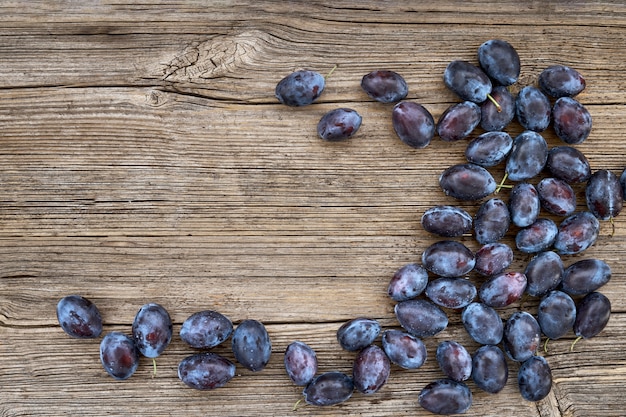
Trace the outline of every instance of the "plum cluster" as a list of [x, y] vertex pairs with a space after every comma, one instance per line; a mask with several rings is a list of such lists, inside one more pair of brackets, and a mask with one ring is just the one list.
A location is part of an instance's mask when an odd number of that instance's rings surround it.
[[[190, 347], [201, 351], [183, 359], [178, 365], [178, 377], [186, 385], [197, 390], [210, 390], [223, 386], [235, 376], [236, 365], [221, 355], [208, 351], [231, 338], [233, 354], [237, 362], [253, 372], [261, 371], [268, 364], [271, 354], [271, 340], [263, 324], [257, 320], [249, 319], [242, 321], [235, 329], [230, 319], [215, 310], [203, 310], [193, 314], [184, 321], [180, 330], [180, 338]], [[130, 378], [138, 368], [140, 356], [151, 358], [155, 367], [155, 359], [162, 354], [172, 340], [173, 328], [170, 316], [164, 307], [155, 303], [149, 303], [142, 306], [137, 313], [131, 327], [131, 335], [116, 331], [109, 332], [102, 339], [100, 345], [100, 357], [103, 368], [113, 379], [122, 380]], [[85, 339], [94, 339], [100, 337], [103, 327], [102, 317], [96, 305], [88, 299], [79, 295], [69, 295], [62, 298], [57, 304], [57, 317], [62, 329], [71, 337]]]
[[[395, 315], [401, 329], [384, 330], [371, 318], [357, 318], [343, 325], [336, 336], [344, 349], [358, 352], [351, 377], [338, 371], [314, 377], [317, 364], [313, 350], [301, 343], [286, 352], [285, 367], [294, 382], [305, 386], [305, 401], [315, 405], [332, 405], [349, 399], [354, 388], [367, 395], [378, 391], [388, 379], [392, 363], [407, 370], [421, 367], [428, 355], [422, 339], [436, 335], [448, 327], [448, 314], [460, 311], [462, 323], [471, 339], [481, 346], [472, 353], [454, 339], [440, 342], [435, 356], [444, 376], [422, 388], [418, 401], [423, 408], [437, 414], [462, 414], [472, 405], [472, 393], [466, 382], [470, 378], [479, 389], [494, 394], [502, 390], [509, 379], [509, 360], [518, 364], [517, 377], [520, 395], [528, 401], [538, 401], [548, 396], [553, 382], [548, 361], [538, 353], [542, 337], [558, 339], [571, 332], [579, 339], [597, 336], [609, 321], [611, 302], [597, 290], [609, 281], [612, 271], [607, 263], [599, 259], [585, 259], [566, 265], [564, 256], [581, 254], [598, 240], [601, 220], [611, 220], [621, 212], [626, 191], [626, 168], [619, 178], [608, 169], [592, 170], [588, 160], [575, 146], [585, 141], [591, 132], [592, 118], [585, 106], [575, 98], [587, 85], [579, 71], [564, 65], [552, 65], [538, 74], [537, 85], [522, 86], [516, 95], [511, 87], [518, 82], [521, 66], [516, 48], [504, 40], [492, 39], [479, 45], [476, 64], [458, 59], [449, 63], [443, 74], [444, 85], [462, 101], [450, 105], [436, 121], [422, 104], [405, 100], [409, 89], [402, 76], [390, 70], [377, 70], [365, 75], [360, 85], [370, 98], [385, 103], [395, 103], [391, 116], [394, 133], [408, 146], [419, 149], [428, 146], [436, 135], [446, 143], [470, 138], [479, 128], [483, 130], [465, 146], [466, 163], [455, 164], [442, 172], [438, 182], [444, 194], [460, 202], [477, 202], [475, 215], [454, 204], [440, 205], [427, 209], [420, 220], [424, 230], [443, 239], [424, 249], [420, 263], [405, 264], [394, 273], [387, 290], [395, 305]], [[322, 117], [317, 134], [325, 140], [342, 140], [353, 136], [362, 120], [342, 108], [343, 119]], [[525, 296], [539, 299], [536, 315], [521, 308], [504, 318], [503, 310]], [[510, 270], [516, 252], [531, 257], [524, 270]], [[542, 133], [551, 127], [563, 144], [550, 148]], [[524, 130], [513, 138], [505, 130], [515, 119]], [[458, 238], [472, 236], [480, 247], [475, 253]], [[504, 178], [498, 183], [489, 169], [504, 165]], [[310, 90], [317, 88], [311, 83], [297, 103], [310, 105]], [[512, 230], [515, 234], [515, 248], [500, 241]], [[579, 211], [576, 196], [585, 194], [586, 210]], [[381, 332], [382, 349], [373, 343]], [[277, 87], [276, 95], [283, 103], [282, 94]], [[292, 74], [278, 84], [283, 87]], [[473, 277], [479, 277], [480, 286], [474, 283]], [[508, 198], [501, 194], [510, 187]]]
[[[599, 234], [601, 220], [611, 219], [620, 213], [624, 199], [624, 173], [620, 179], [604, 168], [593, 172], [586, 157], [573, 146], [586, 140], [591, 130], [591, 117], [585, 106], [573, 98], [585, 89], [585, 79], [575, 70], [563, 65], [554, 65], [540, 73], [537, 86], [525, 86], [514, 96], [507, 87], [517, 82], [520, 70], [519, 58], [514, 48], [503, 40], [489, 40], [478, 48], [478, 66], [465, 61], [451, 61], [444, 73], [444, 84], [463, 101], [448, 108], [438, 121], [436, 132], [445, 142], [468, 138], [479, 125], [484, 131], [468, 142], [465, 153], [468, 162], [451, 166], [440, 175], [439, 184], [445, 194], [459, 201], [479, 203], [474, 216], [456, 205], [435, 206], [423, 214], [421, 224], [426, 231], [443, 238], [424, 250], [421, 264], [406, 265], [398, 270], [389, 284], [388, 293], [396, 302], [396, 316], [401, 326], [413, 336], [425, 337], [440, 333], [448, 324], [446, 311], [461, 310], [463, 326], [471, 338], [481, 346], [471, 355], [456, 341], [441, 342], [435, 355], [445, 377], [426, 386], [418, 396], [421, 407], [438, 414], [453, 414], [466, 412], [472, 402], [471, 391], [464, 381], [471, 378], [477, 387], [489, 393], [497, 393], [505, 387], [509, 372], [507, 358], [518, 364], [517, 379], [521, 396], [528, 401], [540, 401], [551, 391], [552, 379], [548, 361], [537, 353], [543, 334], [548, 340], [561, 338], [571, 331], [579, 338], [591, 338], [604, 329], [610, 317], [610, 300], [597, 290], [611, 278], [611, 268], [600, 259], [585, 259], [564, 267], [563, 256], [580, 254], [594, 244]], [[525, 295], [541, 299], [536, 315], [521, 309], [503, 318], [501, 312]], [[510, 270], [515, 250], [532, 256], [524, 270]], [[551, 127], [564, 144], [550, 149], [541, 132]], [[583, 186], [588, 211], [577, 211], [576, 186]], [[475, 253], [455, 238], [472, 235], [481, 248]], [[505, 165], [505, 178], [498, 185], [488, 169], [501, 164]], [[515, 118], [525, 131], [513, 138], [504, 130]], [[501, 192], [507, 179], [514, 182], [508, 200], [492, 194]], [[515, 249], [499, 241], [515, 227]], [[484, 279], [477, 289], [470, 278], [472, 272]], [[578, 281], [576, 290], [569, 284]]]

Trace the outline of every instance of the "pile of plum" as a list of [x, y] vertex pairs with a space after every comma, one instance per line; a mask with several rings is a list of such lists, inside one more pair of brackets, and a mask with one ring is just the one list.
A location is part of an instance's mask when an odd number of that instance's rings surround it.
[[[412, 148], [425, 148], [436, 135], [448, 142], [466, 139], [480, 127], [484, 131], [466, 143], [466, 163], [453, 165], [442, 173], [438, 182], [445, 195], [462, 202], [478, 203], [474, 217], [459, 205], [437, 205], [425, 211], [420, 221], [425, 231], [442, 238], [423, 251], [421, 262], [404, 265], [394, 272], [387, 289], [400, 328], [383, 330], [375, 319], [359, 317], [344, 323], [336, 333], [341, 348], [356, 353], [351, 375], [337, 371], [319, 374], [316, 352], [302, 341], [293, 341], [283, 354], [286, 374], [296, 385], [303, 386], [304, 402], [322, 407], [347, 401], [355, 390], [370, 395], [384, 387], [394, 364], [406, 370], [422, 367], [428, 354], [422, 339], [436, 335], [448, 327], [448, 315], [457, 311], [468, 334], [480, 347], [471, 353], [456, 340], [439, 342], [435, 355], [443, 376], [422, 388], [417, 401], [425, 409], [438, 414], [466, 413], [472, 403], [472, 393], [466, 382], [471, 378], [477, 388], [494, 395], [503, 389], [509, 378], [508, 360], [518, 363], [517, 380], [522, 398], [536, 402], [548, 396], [552, 386], [551, 370], [545, 358], [538, 353], [542, 338], [559, 339], [572, 331], [577, 338], [592, 338], [602, 331], [608, 322], [611, 310], [610, 300], [597, 290], [612, 278], [608, 263], [592, 257], [564, 265], [563, 256], [580, 254], [594, 244], [600, 233], [600, 220], [610, 220], [621, 212], [626, 188], [626, 169], [619, 178], [606, 168], [593, 172], [586, 157], [575, 146], [588, 138], [593, 124], [588, 110], [574, 98], [585, 89], [585, 79], [575, 70], [563, 65], [550, 66], [538, 75], [538, 86], [524, 86], [516, 96], [510, 91], [520, 75], [520, 57], [507, 41], [493, 39], [478, 47], [478, 65], [456, 59], [444, 71], [443, 83], [462, 100], [445, 110], [436, 123], [430, 112], [419, 103], [405, 100], [409, 86], [398, 73], [387, 70], [374, 71], [362, 77], [361, 86], [371, 99], [394, 104], [391, 116], [394, 130], [400, 140]], [[191, 347], [202, 351], [180, 361], [177, 376], [189, 387], [205, 390], [221, 387], [235, 376], [235, 365], [226, 358], [206, 351], [230, 339], [235, 360], [255, 373], [267, 367], [273, 346], [262, 322], [244, 319], [235, 329], [230, 319], [215, 311], [207, 310], [192, 314], [182, 325], [179, 337]], [[100, 358], [105, 371], [116, 379], [128, 379], [137, 369], [140, 354], [155, 360], [172, 340], [172, 322], [165, 308], [153, 303], [141, 306], [132, 325], [132, 337], [116, 331], [106, 334], [100, 344]], [[94, 303], [80, 296], [72, 294], [58, 301], [57, 316], [62, 329], [73, 338], [98, 338], [102, 332], [102, 319]], [[274, 94], [286, 106], [310, 105], [324, 92], [326, 77], [314, 71], [300, 70], [279, 81]], [[321, 117], [316, 130], [321, 139], [337, 142], [352, 137], [360, 128], [362, 117], [351, 108], [335, 108]], [[507, 308], [525, 296], [539, 298], [536, 315], [520, 309], [503, 318]], [[523, 271], [510, 270], [515, 250], [531, 257]], [[563, 145], [549, 148], [541, 133], [551, 126]], [[577, 212], [576, 187], [583, 187], [588, 210]], [[515, 118], [525, 131], [513, 138], [504, 130]], [[504, 164], [505, 177], [498, 183], [487, 169]], [[471, 235], [481, 247], [474, 253], [462, 241]], [[515, 229], [515, 249], [500, 241]], [[497, 194], [510, 187], [507, 202]], [[374, 343], [380, 335], [382, 348]]]
[[[235, 376], [236, 366], [228, 359], [216, 353], [207, 351], [231, 338], [232, 351], [237, 362], [246, 368], [254, 372], [263, 370], [269, 361], [271, 354], [271, 343], [269, 335], [261, 322], [251, 319], [243, 320], [235, 329], [230, 319], [215, 310], [203, 310], [193, 314], [184, 321], [179, 332], [180, 338], [189, 346], [201, 352], [186, 357], [179, 363], [178, 376], [183, 383], [192, 388], [200, 390], [209, 390], [223, 386]], [[152, 359], [156, 368], [155, 358], [161, 355], [172, 340], [173, 328], [170, 316], [164, 307], [155, 303], [148, 303], [140, 308], [132, 324], [132, 332], [131, 337], [122, 332], [114, 331], [107, 333], [100, 342], [100, 359], [105, 371], [116, 380], [123, 380], [130, 378], [138, 368], [140, 355]], [[57, 305], [57, 317], [61, 327], [67, 334], [75, 338], [88, 339], [98, 338], [102, 334], [103, 326], [101, 315], [96, 305], [90, 300], [78, 295], [69, 295], [62, 298]]]
[[[517, 381], [522, 398], [536, 402], [548, 396], [552, 386], [551, 370], [545, 357], [538, 355], [542, 334], [549, 340], [561, 338], [571, 331], [579, 338], [591, 338], [603, 330], [609, 319], [611, 308], [609, 299], [597, 290], [611, 279], [610, 265], [599, 259], [583, 259], [564, 266], [563, 256], [580, 254], [594, 244], [600, 232], [600, 220], [611, 220], [622, 211], [626, 185], [626, 169], [619, 178], [608, 169], [592, 170], [586, 157], [574, 146], [586, 140], [593, 126], [590, 113], [575, 97], [586, 88], [585, 80], [577, 70], [563, 65], [550, 66], [539, 74], [537, 86], [523, 86], [516, 96], [509, 90], [519, 80], [520, 60], [517, 51], [506, 41], [495, 39], [484, 42], [478, 49], [478, 66], [464, 60], [451, 61], [443, 73], [444, 84], [462, 100], [446, 109], [437, 122], [422, 104], [405, 100], [409, 89], [401, 74], [387, 70], [374, 71], [364, 76], [360, 85], [370, 98], [385, 103], [396, 103], [392, 111], [393, 130], [402, 142], [416, 149], [427, 147], [436, 135], [448, 142], [466, 139], [480, 127], [483, 131], [467, 143], [465, 155], [468, 162], [451, 166], [440, 175], [439, 184], [445, 194], [461, 202], [478, 202], [475, 216], [456, 205], [439, 205], [426, 210], [420, 221], [425, 231], [443, 238], [423, 251], [421, 262], [404, 265], [393, 274], [387, 293], [396, 303], [394, 312], [401, 329], [388, 329], [381, 334], [382, 348], [374, 344], [382, 329], [376, 320], [362, 317], [351, 320], [338, 330], [337, 337], [344, 350], [358, 351], [351, 376], [337, 371], [315, 376], [315, 354], [307, 345], [296, 341], [287, 352], [285, 365], [294, 382], [303, 386], [306, 403], [330, 406], [347, 400], [355, 389], [367, 395], [378, 391], [388, 380], [392, 363], [408, 370], [422, 367], [427, 355], [422, 339], [436, 335], [448, 327], [448, 313], [461, 312], [461, 320], [470, 337], [481, 346], [472, 354], [456, 340], [444, 340], [437, 347], [436, 358], [444, 376], [422, 388], [418, 401], [422, 407], [434, 413], [447, 415], [467, 412], [472, 403], [472, 392], [465, 382], [471, 378], [477, 388], [493, 394], [503, 390], [509, 376], [508, 358], [518, 364]], [[287, 106], [306, 106], [317, 99], [325, 87], [325, 78], [314, 71], [303, 70], [292, 73], [277, 84], [276, 97]], [[354, 109], [338, 108], [322, 116], [316, 129], [323, 140], [338, 141], [352, 137], [361, 126], [361, 117]], [[503, 319], [505, 309], [525, 296], [539, 298], [536, 316], [521, 308]], [[515, 250], [532, 257], [523, 271], [510, 271]], [[563, 144], [550, 148], [541, 133], [551, 127]], [[583, 187], [588, 211], [577, 211], [576, 187]], [[525, 131], [513, 138], [504, 130], [515, 118]], [[474, 253], [457, 238], [473, 236], [481, 248]], [[504, 164], [505, 177], [498, 184], [488, 168]], [[514, 227], [515, 249], [500, 241]], [[505, 188], [511, 188], [507, 202], [497, 195]], [[482, 284], [476, 285], [471, 278], [477, 276]]]

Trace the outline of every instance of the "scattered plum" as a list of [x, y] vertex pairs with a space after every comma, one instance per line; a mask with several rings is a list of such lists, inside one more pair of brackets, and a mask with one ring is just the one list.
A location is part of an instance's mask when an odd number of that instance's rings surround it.
[[264, 325], [259, 321], [251, 319], [246, 319], [241, 322], [234, 331], [232, 335], [232, 350], [236, 360], [243, 366], [249, 370], [255, 372], [260, 371], [265, 368], [270, 359], [272, 347], [270, 337]]
[[431, 113], [423, 106], [415, 102], [403, 101], [394, 106], [392, 113], [392, 122], [393, 128], [397, 136], [406, 144], [414, 148], [419, 149], [423, 148], [429, 145], [435, 133], [435, 122]]
[[180, 330], [180, 336], [183, 341], [193, 348], [200, 349], [209, 349], [219, 345], [229, 338], [233, 330], [232, 322], [225, 316], [217, 311], [209, 310], [204, 310], [193, 314], [186, 319], [183, 323]]
[[444, 170], [439, 179], [439, 184], [445, 194], [462, 201], [474, 201], [479, 200], [493, 193], [496, 189], [496, 183], [492, 175], [484, 168], [476, 164], [469, 163], [454, 165]]
[[105, 335], [100, 344], [100, 360], [106, 372], [115, 379], [122, 380], [130, 378], [136, 370], [139, 364], [139, 352], [136, 346], [135, 341], [126, 335], [120, 332], [110, 332]]
[[227, 359], [217, 354], [205, 352], [192, 355], [185, 358], [179, 363], [178, 370], [178, 377], [183, 383], [192, 388], [199, 390], [212, 390], [223, 386], [235, 376], [236, 366]]
[[318, 364], [316, 353], [311, 347], [304, 343], [299, 341], [294, 341], [287, 346], [284, 356], [284, 364], [286, 372], [290, 379], [297, 385], [304, 386], [311, 382], [317, 372]]
[[569, 97], [562, 97], [557, 100], [554, 105], [552, 111], [553, 124], [554, 130], [558, 137], [564, 142], [571, 145], [575, 144], [579, 144], [586, 140], [590, 133], [592, 128], [592, 118], [586, 107], [574, 99]]
[[481, 67], [487, 75], [499, 84], [503, 86], [508, 86], [514, 84], [517, 80], [520, 74], [521, 66], [519, 56], [514, 47], [506, 41], [499, 39], [491, 39], [480, 45], [478, 49], [478, 59]]
[[408, 85], [402, 76], [396, 72], [388, 70], [376, 70], [364, 75], [361, 81], [361, 87], [367, 94], [371, 98], [380, 102], [387, 103], [397, 102], [405, 98], [408, 93]]
[[462, 313], [462, 322], [466, 330], [471, 338], [478, 343], [484, 345], [495, 345], [499, 344], [503, 336], [503, 322], [499, 315], [495, 309], [483, 303], [475, 302], [466, 306]]
[[292, 73], [282, 79], [276, 86], [275, 93], [276, 98], [282, 103], [288, 106], [304, 106], [313, 103], [321, 94], [325, 87], [325, 78], [317, 72], [308, 70], [300, 70]]
[[383, 349], [375, 345], [370, 345], [360, 351], [355, 359], [353, 366], [353, 382], [356, 389], [363, 394], [372, 394], [380, 390], [387, 381], [390, 374], [390, 362]]
[[518, 384], [521, 395], [526, 400], [535, 402], [544, 399], [550, 393], [552, 386], [552, 377], [551, 370], [546, 359], [541, 356], [533, 356], [522, 363], [518, 371]]
[[96, 338], [100, 336], [103, 329], [103, 325], [101, 315], [96, 305], [90, 300], [78, 295], [69, 295], [64, 297], [57, 303], [56, 312], [58, 321], [63, 331], [71, 337], [83, 339]]
[[380, 324], [376, 320], [360, 317], [348, 321], [341, 326], [337, 331], [337, 339], [342, 348], [348, 351], [357, 351], [371, 345], [378, 336], [381, 330]]
[[445, 312], [436, 305], [428, 300], [418, 299], [403, 301], [396, 304], [394, 311], [400, 325], [411, 334], [418, 337], [426, 337], [433, 336], [446, 328], [448, 324], [448, 318]]
[[319, 137], [328, 141], [339, 141], [347, 139], [353, 136], [361, 126], [362, 118], [355, 110], [347, 108], [338, 108], [325, 113], [318, 123], [317, 130]]
[[553, 65], [543, 70], [538, 77], [538, 83], [543, 92], [550, 96], [555, 98], [576, 96], [584, 90], [586, 86], [586, 82], [584, 78], [579, 72], [572, 68], [564, 65]]
[[132, 325], [132, 334], [137, 348], [142, 355], [149, 358], [155, 358], [159, 356], [171, 342], [172, 336], [172, 321], [166, 309], [161, 305], [154, 303], [149, 303], [142, 306], [136, 315]]
[[410, 334], [396, 329], [391, 329], [383, 332], [382, 337], [382, 346], [390, 361], [405, 369], [416, 369], [422, 366], [426, 360], [427, 354], [426, 348], [424, 344], [421, 340]]
[[449, 142], [457, 141], [465, 138], [469, 136], [479, 124], [481, 119], [481, 111], [479, 106], [475, 103], [471, 101], [467, 101], [454, 104], [447, 108], [440, 117], [436, 125], [436, 131], [439, 137], [443, 140]]

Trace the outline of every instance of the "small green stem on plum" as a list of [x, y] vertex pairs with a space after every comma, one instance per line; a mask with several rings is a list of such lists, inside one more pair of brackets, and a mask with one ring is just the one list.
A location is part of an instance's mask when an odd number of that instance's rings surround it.
[[156, 359], [154, 358], [152, 358], [153, 366], [153, 376], [152, 376], [153, 378], [156, 377], [157, 370]]
[[489, 94], [487, 94], [487, 98], [494, 104], [496, 108], [498, 113], [500, 113], [502, 110], [502, 108], [495, 98]]
[[574, 346], [577, 342], [583, 338], [582, 336], [578, 336], [573, 342], [571, 345], [570, 350], [572, 352], [574, 348]]
[[299, 406], [302, 401], [302, 399], [299, 399], [294, 405], [292, 411], [297, 411], [298, 406]]
[[329, 78], [334, 71], [338, 68], [338, 64], [335, 64], [333, 68], [330, 71], [324, 78], [325, 80]]
[[504, 184], [506, 181], [508, 177], [508, 173], [505, 173], [505, 174], [502, 180], [494, 192], [494, 194], [498, 194], [502, 188], [513, 188], [513, 186]]
[[550, 338], [546, 338], [545, 342], [544, 343], [544, 351], [547, 355], [548, 352], [548, 348], [547, 350], [548, 343], [550, 340]]
[[612, 226], [612, 231], [610, 235], [612, 237], [614, 237], [615, 233], [615, 224], [613, 216], [610, 217], [610, 222]]

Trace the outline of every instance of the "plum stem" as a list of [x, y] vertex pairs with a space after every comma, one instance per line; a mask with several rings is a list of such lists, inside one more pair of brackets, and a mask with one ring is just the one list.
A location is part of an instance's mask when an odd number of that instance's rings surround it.
[[609, 219], [612, 226], [612, 231], [610, 235], [612, 237], [614, 237], [615, 233], [615, 224], [613, 216], [611, 216], [610, 219]]
[[302, 401], [302, 399], [299, 399], [294, 405], [292, 411], [296, 411], [298, 407]]
[[153, 376], [152, 376], [153, 378], [156, 377], [157, 371], [156, 359], [154, 358], [152, 358], [153, 368]]
[[550, 340], [550, 338], [546, 338], [546, 339], [544, 343], [544, 351], [547, 355], [548, 351], [548, 343]]
[[578, 336], [572, 343], [570, 347], [570, 351], [572, 352], [574, 348], [574, 346], [577, 342], [583, 338], [583, 336]]
[[506, 181], [508, 177], [508, 171], [504, 176], [502, 180], [494, 192], [494, 194], [498, 194], [502, 188], [513, 188], [513, 186], [511, 185], [506, 185], [504, 184]]
[[487, 94], [487, 98], [494, 104], [496, 108], [498, 113], [500, 113], [502, 110], [502, 108], [495, 98], [489, 94]]
[[330, 71], [324, 78], [325, 80], [329, 78], [338, 67], [338, 64], [335, 64], [333, 68]]

